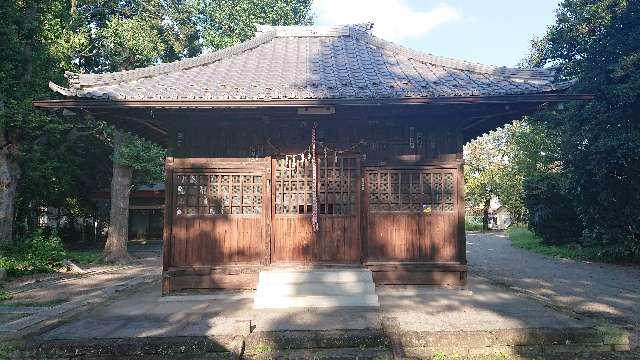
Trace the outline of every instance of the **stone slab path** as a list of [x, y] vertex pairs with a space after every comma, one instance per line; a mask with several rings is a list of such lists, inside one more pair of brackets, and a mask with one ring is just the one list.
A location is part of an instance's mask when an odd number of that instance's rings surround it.
[[467, 234], [467, 256], [471, 274], [478, 275], [496, 283], [503, 284], [547, 301], [567, 308], [577, 313], [608, 320], [635, 332], [637, 342], [640, 331], [640, 266], [623, 266], [553, 258], [536, 254], [513, 246], [507, 236], [498, 232], [486, 234]]
[[470, 289], [428, 287], [424, 286], [381, 286], [376, 289], [380, 302], [380, 308], [355, 308], [253, 309], [252, 291], [222, 291], [212, 296], [183, 296], [161, 297], [159, 282], [144, 285], [112, 302], [76, 316], [73, 320], [44, 333], [33, 340], [35, 344], [62, 344], [73, 349], [100, 342], [100, 347], [121, 346], [126, 343], [149, 349], [148, 341], [163, 343], [177, 339], [192, 339], [201, 342], [205, 339], [229, 339], [243, 335], [247, 340], [247, 351], [257, 351], [266, 338], [273, 342], [273, 337], [285, 336], [286, 340], [276, 340], [274, 350], [280, 347], [311, 346], [318, 343], [317, 332], [341, 338], [349, 345], [349, 338], [372, 339], [388, 336], [390, 331], [409, 336], [398, 341], [411, 343], [426, 338], [444, 346], [457, 346], [470, 341], [479, 348], [511, 341], [535, 341], [523, 338], [540, 329], [557, 333], [561, 336], [578, 337], [593, 329], [593, 321], [557, 311], [526, 296], [472, 276]]

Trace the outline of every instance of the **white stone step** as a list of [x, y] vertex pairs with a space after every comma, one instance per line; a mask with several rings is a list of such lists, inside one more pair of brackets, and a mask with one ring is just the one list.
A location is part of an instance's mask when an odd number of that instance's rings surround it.
[[379, 307], [379, 301], [377, 295], [342, 296], [338, 295], [333, 295], [329, 296], [297, 296], [293, 297], [287, 296], [264, 296], [260, 297], [256, 296], [253, 307], [256, 309], [277, 309], [314, 307], [318, 308], [333, 307]]
[[257, 290], [260, 293], [270, 293], [274, 295], [285, 295], [289, 296], [308, 295], [368, 295], [375, 294], [375, 284], [371, 281], [369, 282], [338, 282], [331, 284], [324, 282], [290, 283], [282, 283], [277, 285], [267, 282], [259, 282]]
[[277, 269], [260, 272], [258, 285], [254, 300], [254, 309], [265, 309], [272, 308], [277, 309], [319, 307], [379, 307], [379, 302], [371, 272], [365, 269], [330, 269], [296, 270]]
[[260, 271], [259, 278], [259, 282], [292, 283], [325, 282], [333, 283], [344, 282], [370, 282], [373, 280], [371, 271], [363, 269], [356, 269], [352, 270], [294, 270], [290, 271], [284, 270], [278, 270]]

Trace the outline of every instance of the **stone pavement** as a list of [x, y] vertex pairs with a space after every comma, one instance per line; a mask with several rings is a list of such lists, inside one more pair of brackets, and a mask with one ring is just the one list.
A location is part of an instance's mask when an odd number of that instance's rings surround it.
[[469, 289], [410, 286], [397, 287], [385, 286], [377, 288], [381, 308], [306, 309], [288, 310], [257, 310], [252, 308], [253, 292], [219, 292], [209, 296], [161, 297], [159, 283], [146, 285], [109, 304], [77, 316], [73, 320], [30, 339], [29, 345], [32, 350], [92, 355], [171, 354], [200, 354], [206, 352], [227, 352], [236, 348], [238, 339], [245, 345], [244, 354], [249, 357], [273, 357], [283, 351], [323, 351], [351, 349], [357, 354], [375, 357], [431, 356], [437, 351], [454, 351], [465, 356], [493, 351], [516, 354], [547, 353], [559, 351], [611, 350], [624, 348], [627, 338], [618, 334], [607, 334], [595, 328], [596, 323], [570, 313], [562, 313], [522, 295], [471, 276]]
[[488, 233], [486, 234], [467, 234], [467, 255], [471, 274], [482, 276], [495, 283], [499, 283], [525, 293], [547, 303], [566, 308], [583, 315], [612, 322], [635, 333], [640, 341], [640, 266], [625, 266], [554, 258], [540, 255], [512, 246], [511, 242], [503, 233]]

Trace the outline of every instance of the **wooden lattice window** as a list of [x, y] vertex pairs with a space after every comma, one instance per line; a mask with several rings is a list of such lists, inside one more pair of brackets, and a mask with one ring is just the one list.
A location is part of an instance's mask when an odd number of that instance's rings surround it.
[[262, 210], [263, 178], [261, 174], [216, 173], [185, 174], [177, 175], [175, 188], [176, 204], [176, 215], [180, 216], [187, 215], [217, 215], [240, 214], [260, 214]]
[[454, 173], [449, 171], [411, 170], [405, 169], [383, 169], [367, 172], [369, 211], [406, 211], [411, 212], [454, 211]]
[[[319, 214], [334, 214], [343, 215], [355, 213], [358, 168], [356, 157], [326, 157], [320, 156], [318, 160], [317, 175], [317, 197]], [[275, 206], [276, 214], [311, 214], [313, 199], [313, 182], [311, 162], [307, 159], [291, 157], [290, 158], [278, 159], [276, 163], [275, 184]]]

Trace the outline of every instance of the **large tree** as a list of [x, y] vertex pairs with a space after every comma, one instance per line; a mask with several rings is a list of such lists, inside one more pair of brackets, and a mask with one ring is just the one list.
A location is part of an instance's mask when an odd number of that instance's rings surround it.
[[[126, 258], [125, 246], [128, 193], [135, 182], [155, 180], [162, 176], [162, 150], [128, 134], [119, 134], [98, 119], [82, 118], [78, 115], [62, 116], [62, 111], [46, 112], [33, 109], [31, 100], [52, 97], [47, 81], [63, 82], [64, 71], [87, 72], [119, 71], [174, 60], [199, 54], [203, 47], [217, 49], [249, 38], [255, 31], [254, 23], [285, 25], [310, 23], [310, 1], [297, 0], [243, 1], [182, 0], [121, 1], [117, 0], [47, 0], [41, 1], [15, 0], [0, 3], [0, 48], [0, 138], [0, 241], [10, 241], [16, 218], [23, 233], [33, 227], [41, 209], [47, 206], [75, 208], [88, 206], [91, 192], [106, 187], [109, 173], [113, 173], [112, 183], [115, 208], [110, 240], [104, 255], [113, 259]], [[105, 166], [109, 160], [108, 145], [112, 148], [110, 158], [114, 161], [111, 169]]]
[[[105, 1], [87, 0], [78, 2], [74, 9], [76, 31], [87, 36], [89, 46], [76, 55], [82, 70], [88, 72], [119, 71], [148, 66], [163, 61], [170, 61], [200, 53], [199, 33], [196, 27], [192, 8], [183, 0], [126, 1]], [[109, 261], [127, 261], [129, 257], [126, 248], [128, 237], [129, 196], [136, 174], [142, 182], [159, 181], [163, 178], [161, 172], [164, 153], [160, 148], [141, 139], [115, 130], [110, 138], [113, 147], [112, 162], [111, 200], [110, 219], [107, 239], [104, 250], [105, 259]], [[150, 167], [157, 171], [148, 171]]]
[[36, 110], [31, 105], [31, 100], [51, 96], [46, 83], [51, 80], [62, 81], [63, 70], [74, 70], [74, 65], [68, 55], [69, 50], [82, 42], [82, 37], [72, 32], [68, 27], [71, 16], [67, 2], [62, 0], [30, 1], [16, 1], [0, 2], [0, 79], [0, 181], [1, 185], [0, 210], [0, 243], [8, 243], [12, 241], [15, 219], [20, 220], [19, 235], [32, 230], [33, 222], [43, 206], [51, 205], [62, 208], [80, 198], [86, 199], [92, 188], [86, 188], [83, 195], [80, 190], [79, 183], [97, 183], [89, 179], [99, 178], [99, 172], [88, 157], [101, 151], [95, 132], [80, 124], [66, 121], [60, 114]]
[[640, 259], [640, 2], [627, 0], [566, 0], [561, 3], [556, 16], [556, 23], [551, 26], [544, 37], [534, 42], [530, 63], [539, 66], [552, 65], [558, 68], [562, 77], [575, 80], [574, 92], [595, 94], [595, 99], [588, 104], [575, 104], [544, 112], [537, 119], [560, 134], [561, 162], [569, 182], [568, 188], [575, 200], [574, 206], [584, 227], [583, 243], [597, 249], [600, 255], [612, 258]]
[[311, 6], [312, 0], [193, 0], [193, 5], [197, 10], [197, 21], [203, 33], [203, 43], [207, 48], [220, 49], [248, 39], [255, 34], [256, 24], [273, 25], [308, 25], [312, 23]]
[[[527, 153], [527, 148], [522, 147], [521, 139], [530, 138], [530, 125], [523, 121], [518, 121], [497, 129], [473, 140], [465, 145], [464, 149], [465, 169], [464, 167], [466, 201], [469, 205], [483, 208], [482, 224], [486, 231], [489, 225], [489, 209], [492, 199], [498, 199], [501, 205], [507, 208], [516, 221], [522, 220], [524, 208], [523, 197], [523, 184], [524, 174], [521, 167], [523, 153]], [[531, 166], [528, 162], [526, 165]]]

